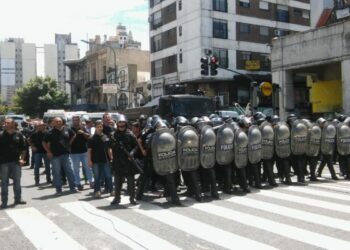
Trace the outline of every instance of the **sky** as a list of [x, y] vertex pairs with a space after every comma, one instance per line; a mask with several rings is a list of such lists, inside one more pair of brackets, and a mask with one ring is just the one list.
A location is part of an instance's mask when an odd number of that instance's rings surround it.
[[[148, 0], [0, 0], [0, 41], [10, 37], [23, 38], [28, 43], [35, 43], [39, 48], [45, 44], [54, 44], [54, 33], [66, 34], [71, 33], [73, 43], [78, 43], [81, 57], [85, 55], [87, 45], [79, 41], [86, 40], [99, 34], [103, 40], [103, 35], [112, 36], [116, 35], [116, 26], [120, 22], [133, 32], [134, 39], [142, 43], [142, 49], [149, 50]], [[38, 59], [40, 60], [40, 54]]]

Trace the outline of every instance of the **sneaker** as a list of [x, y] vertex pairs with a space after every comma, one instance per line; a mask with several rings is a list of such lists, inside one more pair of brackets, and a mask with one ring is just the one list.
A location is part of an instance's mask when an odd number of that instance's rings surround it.
[[78, 189], [79, 191], [83, 191], [83, 186], [82, 185], [78, 185]]
[[27, 202], [21, 199], [16, 199], [14, 203], [16, 205], [25, 205], [26, 203]]
[[94, 187], [94, 183], [93, 182], [89, 184], [91, 189], [95, 188]]
[[7, 207], [7, 203], [2, 203], [0, 207], [2, 209], [6, 209]]
[[102, 192], [98, 191], [94, 193], [94, 198], [101, 198], [101, 193]]

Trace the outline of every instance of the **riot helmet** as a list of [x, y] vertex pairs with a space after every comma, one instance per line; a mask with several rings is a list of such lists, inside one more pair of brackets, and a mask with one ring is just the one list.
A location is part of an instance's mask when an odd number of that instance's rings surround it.
[[211, 119], [213, 127], [214, 126], [215, 127], [223, 124], [224, 122], [222, 118], [220, 117], [215, 117]]
[[322, 117], [321, 117], [317, 119], [316, 122], [320, 127], [324, 126], [322, 125], [327, 121]]
[[287, 117], [287, 124], [288, 122], [289, 126], [292, 126], [293, 122], [297, 119], [297, 116], [294, 114], [289, 114]]
[[123, 122], [127, 123], [128, 122], [127, 118], [124, 114], [120, 114], [119, 116], [118, 114], [117, 120], [117, 124], [121, 122]]
[[187, 120], [184, 116], [179, 116], [175, 118], [173, 122], [173, 126], [175, 127], [180, 126], [185, 126], [189, 124], [188, 118]]
[[274, 125], [276, 125], [279, 121], [280, 123], [280, 117], [277, 115], [273, 115], [270, 120], [271, 124]]
[[193, 117], [190, 122], [190, 123], [193, 127], [199, 119], [198, 117]]
[[337, 118], [340, 122], [344, 122], [344, 121], [347, 117], [343, 114], [339, 114], [337, 117]]

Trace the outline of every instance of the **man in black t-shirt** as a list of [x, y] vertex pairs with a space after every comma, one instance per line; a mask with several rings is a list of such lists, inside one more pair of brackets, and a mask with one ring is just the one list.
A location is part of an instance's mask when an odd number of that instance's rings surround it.
[[35, 125], [35, 132], [30, 136], [28, 140], [29, 144], [31, 147], [34, 160], [34, 167], [35, 185], [38, 186], [40, 181], [40, 177], [39, 168], [41, 167], [43, 160], [44, 162], [45, 167], [46, 179], [47, 183], [51, 183], [51, 176], [50, 161], [43, 146], [43, 142], [45, 134], [47, 133], [46, 129], [46, 125], [41, 121]]
[[20, 132], [16, 131], [15, 122], [11, 119], [6, 119], [4, 123], [4, 131], [0, 133], [0, 158], [1, 180], [1, 199], [2, 201], [1, 208], [6, 208], [8, 200], [8, 193], [9, 177], [11, 176], [13, 179], [13, 185], [15, 200], [15, 204], [26, 204], [26, 202], [22, 200], [21, 195], [21, 186], [20, 182], [21, 178], [21, 166], [24, 166], [25, 160], [25, 141], [24, 137]]
[[53, 180], [57, 195], [61, 195], [62, 191], [61, 169], [62, 167], [68, 179], [69, 187], [72, 193], [77, 192], [75, 184], [71, 158], [70, 157], [70, 146], [76, 135], [72, 130], [64, 126], [61, 117], [56, 117], [53, 121], [53, 126], [52, 130], [45, 135], [43, 145], [47, 153], [48, 158], [51, 159], [52, 167]]
[[79, 190], [83, 190], [83, 186], [81, 185], [80, 170], [80, 162], [85, 171], [86, 176], [92, 189], [93, 185], [93, 179], [92, 172], [88, 165], [87, 145], [90, 135], [86, 129], [81, 126], [81, 121], [79, 116], [72, 116], [72, 125], [71, 129], [75, 132], [76, 136], [74, 138], [71, 145], [71, 157], [73, 165], [75, 183]]

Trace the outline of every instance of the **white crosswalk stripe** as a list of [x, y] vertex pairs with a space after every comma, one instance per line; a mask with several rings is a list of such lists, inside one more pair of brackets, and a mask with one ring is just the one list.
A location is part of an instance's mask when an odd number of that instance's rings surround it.
[[10, 210], [6, 212], [11, 218], [20, 228], [24, 234], [33, 244], [37, 249], [55, 249], [59, 250], [66, 249], [86, 249], [77, 242], [73, 240], [70, 236], [47, 218], [36, 209], [34, 208], [26, 208], [22, 209]]
[[350, 196], [348, 195], [340, 194], [332, 192], [329, 192], [318, 189], [319, 190], [307, 188], [305, 185], [305, 187], [287, 186], [282, 186], [284, 187], [280, 189], [283, 190], [287, 190], [299, 192], [307, 194], [309, 194], [324, 197], [328, 198], [337, 199], [344, 201], [350, 201]]
[[294, 195], [278, 192], [267, 190], [263, 190], [262, 192], [256, 193], [257, 195], [262, 196], [273, 198], [281, 200], [289, 201], [300, 204], [305, 205], [317, 207], [326, 209], [350, 214], [350, 206], [331, 202], [322, 201], [315, 198], [307, 198], [296, 195]]
[[[176, 250], [181, 249], [165, 241], [160, 238], [155, 236], [150, 233], [140, 229], [137, 227], [113, 216], [103, 211], [97, 209], [91, 205], [86, 202], [72, 202], [68, 203], [60, 204], [61, 206], [78, 217], [84, 220], [98, 229], [129, 246], [130, 248], [135, 249], [171, 249]], [[157, 242], [156, 245], [153, 243]]]
[[313, 187], [319, 189], [327, 189], [337, 191], [343, 192], [350, 193], [350, 186], [349, 188], [345, 187], [338, 186], [326, 183], [319, 184], [315, 184], [309, 183], [308, 186]]
[[[122, 248], [135, 249], [208, 249], [215, 248], [236, 249], [238, 246], [245, 249], [273, 249], [282, 248], [285, 241], [297, 244], [303, 249], [315, 248], [332, 249], [350, 249], [350, 205], [345, 205], [350, 199], [350, 194], [347, 193], [346, 184], [337, 183], [318, 183], [307, 186], [286, 186], [269, 190], [262, 190], [243, 196], [223, 195], [220, 201], [198, 203], [188, 198], [181, 198], [184, 207], [176, 208], [165, 208], [162, 204], [166, 199], [156, 199], [156, 203], [142, 202], [136, 206], [129, 206], [129, 197], [122, 196], [120, 207], [125, 209], [100, 209], [101, 205], [105, 207], [113, 198], [90, 201], [68, 201], [60, 203], [45, 212], [40, 212], [41, 207], [33, 208], [8, 209], [3, 215], [7, 215], [36, 249], [88, 249], [89, 245], [81, 239], [69, 231], [78, 229], [65, 226], [64, 217], [74, 221], [78, 227], [84, 222], [91, 231], [103, 233], [112, 243], [117, 241]], [[264, 236], [256, 238], [248, 233], [241, 233], [235, 230], [236, 225], [243, 228], [248, 232], [253, 231], [273, 237], [269, 241]], [[178, 243], [182, 239], [172, 240], [174, 231], [186, 238], [187, 242], [201, 242], [191, 246]], [[166, 229], [161, 235], [151, 229], [156, 225], [160, 225]], [[49, 217], [50, 213], [68, 213], [60, 219]], [[320, 208], [330, 210], [331, 213], [320, 212]], [[218, 220], [225, 225], [211, 223]], [[343, 217], [336, 216], [337, 212], [342, 212]], [[288, 202], [292, 207], [286, 205], [280, 200]], [[148, 225], [143, 225], [143, 221], [147, 221]], [[129, 219], [137, 216], [136, 219]]]
[[338, 229], [350, 232], [350, 221], [339, 219], [317, 214], [317, 209], [315, 209], [315, 213], [308, 212], [296, 209], [274, 204], [249, 198], [250, 197], [232, 197], [225, 200], [232, 203], [249, 207], [268, 212], [288, 217], [304, 221]]
[[207, 213], [211, 214], [244, 224], [280, 235], [313, 245], [330, 249], [346, 249], [350, 248], [350, 242], [337, 239], [324, 235], [317, 233], [312, 232], [292, 226], [287, 225], [262, 218], [255, 216], [232, 210], [215, 205], [207, 204], [202, 204], [187, 202], [187, 204], [191, 204], [191, 207], [198, 209]]

